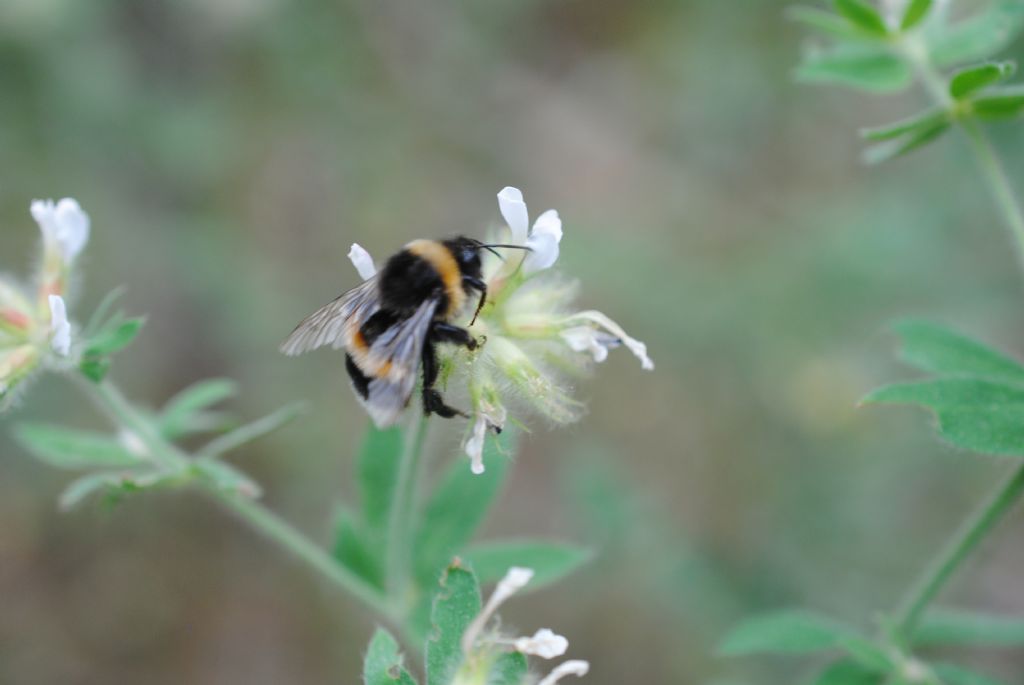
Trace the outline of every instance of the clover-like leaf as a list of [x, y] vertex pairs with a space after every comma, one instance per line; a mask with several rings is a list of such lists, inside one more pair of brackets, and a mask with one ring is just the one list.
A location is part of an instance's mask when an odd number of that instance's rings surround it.
[[833, 0], [833, 5], [836, 11], [853, 25], [869, 33], [880, 36], [887, 35], [888, 29], [883, 18], [873, 6], [864, 0]]
[[1015, 86], [990, 90], [985, 93], [974, 98], [971, 103], [972, 110], [978, 117], [986, 119], [1003, 119], [1019, 117], [1024, 113], [1024, 87]]
[[933, 4], [933, 0], [911, 0], [907, 4], [902, 18], [900, 24], [901, 31], [907, 31], [913, 28], [919, 24], [928, 16]]
[[840, 646], [843, 639], [858, 634], [854, 629], [826, 616], [802, 610], [787, 610], [749, 618], [735, 628], [720, 644], [718, 653], [730, 656], [764, 653], [808, 653], [829, 650]]
[[991, 62], [962, 69], [954, 75], [950, 83], [949, 91], [953, 98], [960, 100], [964, 99], [981, 90], [1013, 75], [1016, 70], [1016, 65], [1012, 62]]
[[904, 320], [894, 325], [894, 329], [903, 341], [901, 353], [903, 360], [919, 369], [941, 375], [972, 376], [1013, 383], [1024, 383], [1024, 366], [1006, 355], [946, 327], [926, 321], [914, 320]]
[[398, 644], [394, 637], [384, 628], [378, 628], [371, 641], [364, 659], [363, 672], [363, 685], [415, 685], [415, 681], [404, 667], [402, 657], [399, 651]]
[[808, 28], [838, 39], [846, 41], [877, 41], [880, 37], [875, 33], [865, 31], [839, 15], [812, 7], [800, 6], [793, 6], [786, 9], [785, 13], [788, 18], [803, 25]]
[[1001, 647], [1024, 645], [1024, 617], [1002, 616], [977, 612], [933, 609], [923, 616], [911, 639], [913, 644], [920, 647], [931, 646], [959, 645]]
[[887, 125], [862, 129], [860, 133], [863, 138], [873, 141], [882, 141], [891, 140], [929, 130], [938, 125], [949, 121], [949, 113], [941, 109], [932, 109]]
[[799, 82], [842, 85], [872, 92], [892, 92], [902, 90], [909, 86], [912, 80], [912, 73], [910, 68], [903, 60], [884, 49], [867, 46], [843, 45], [829, 51], [808, 55], [795, 72], [795, 77]]
[[435, 595], [431, 616], [432, 630], [426, 646], [426, 661], [427, 685], [449, 685], [463, 660], [461, 639], [468, 626], [481, 610], [481, 600], [479, 584], [472, 572], [454, 562], [442, 575], [439, 588]]
[[66, 428], [49, 424], [35, 423], [21, 423], [14, 429], [14, 437], [23, 447], [40, 460], [58, 468], [75, 469], [120, 467], [128, 468], [142, 464], [144, 460], [127, 448], [123, 442], [114, 437], [101, 433]]
[[873, 146], [866, 149], [862, 155], [866, 164], [878, 164], [907, 154], [935, 140], [950, 128], [951, 122], [946, 119], [940, 119], [919, 127], [900, 137]]
[[986, 10], [946, 28], [932, 36], [929, 50], [933, 63], [940, 67], [948, 67], [988, 59], [992, 57], [1008, 46], [1024, 26], [1024, 3], [1019, 0], [992, 0]]

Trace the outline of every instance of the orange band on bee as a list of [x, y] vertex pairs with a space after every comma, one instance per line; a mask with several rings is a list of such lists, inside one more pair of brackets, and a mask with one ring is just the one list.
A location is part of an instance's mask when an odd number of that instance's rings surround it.
[[451, 317], [463, 307], [466, 297], [462, 284], [462, 274], [457, 262], [449, 249], [437, 241], [420, 239], [407, 244], [405, 249], [430, 263], [437, 272], [441, 279], [448, 298], [448, 307], [444, 317]]

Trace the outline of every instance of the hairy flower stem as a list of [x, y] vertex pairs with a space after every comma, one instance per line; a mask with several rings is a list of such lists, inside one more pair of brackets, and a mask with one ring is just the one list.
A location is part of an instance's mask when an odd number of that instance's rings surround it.
[[[895, 614], [895, 633], [903, 640], [910, 640], [923, 613], [964, 561], [1024, 493], [1024, 465], [1013, 469], [998, 485], [983, 504], [957, 529], [938, 555], [913, 584]], [[1024, 269], [1024, 215], [1005, 171], [990, 141], [976, 120], [969, 115], [959, 119], [984, 173], [993, 195], [1015, 237]], [[903, 52], [915, 69], [924, 86], [940, 106], [948, 109], [953, 106], [946, 82], [932, 65], [926, 51], [920, 43], [909, 43]]]
[[[233, 512], [247, 524], [315, 570], [369, 608], [389, 618], [395, 618], [390, 606], [376, 590], [342, 566], [326, 551], [261, 503], [237, 493], [226, 491], [216, 486], [212, 478], [199, 478], [195, 481], [201, 486], [201, 491]], [[204, 464], [184, 452], [163, 437], [149, 418], [137, 410], [111, 382], [94, 383], [76, 375], [77, 384], [110, 419], [116, 426], [133, 434], [146, 446], [146, 452], [156, 465], [171, 471], [194, 470], [203, 475]]]
[[999, 485], [982, 505], [966, 520], [949, 540], [941, 552], [925, 570], [913, 585], [895, 614], [895, 627], [898, 634], [906, 641], [911, 637], [923, 612], [962, 563], [1008, 511], [1024, 491], [1024, 466], [1017, 466]]
[[411, 549], [413, 544], [414, 520], [417, 508], [417, 491], [418, 476], [428, 424], [426, 416], [420, 416], [406, 429], [402, 456], [399, 465], [399, 471], [389, 513], [386, 555], [386, 584], [393, 611], [400, 615], [405, 614], [408, 584], [411, 567]]

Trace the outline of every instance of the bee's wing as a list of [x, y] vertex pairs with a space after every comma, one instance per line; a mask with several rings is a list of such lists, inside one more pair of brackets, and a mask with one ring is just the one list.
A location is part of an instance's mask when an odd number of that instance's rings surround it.
[[282, 344], [280, 350], [288, 356], [294, 356], [331, 344], [335, 349], [347, 346], [352, 336], [368, 318], [379, 309], [379, 291], [377, 285], [377, 278], [373, 277], [324, 306], [302, 321]]
[[377, 426], [381, 428], [393, 425], [406, 407], [415, 385], [422, 352], [440, 298], [433, 298], [424, 301], [413, 315], [387, 329], [371, 344], [367, 357], [375, 372], [368, 385], [368, 392], [364, 405]]

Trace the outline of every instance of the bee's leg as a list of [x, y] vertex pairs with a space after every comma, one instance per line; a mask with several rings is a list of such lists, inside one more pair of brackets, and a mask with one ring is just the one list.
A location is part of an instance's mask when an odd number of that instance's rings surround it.
[[439, 371], [434, 340], [428, 339], [424, 345], [422, 353], [423, 384], [422, 397], [424, 414], [428, 416], [433, 413], [445, 418], [452, 418], [459, 415], [468, 419], [468, 415], [445, 404], [441, 395], [433, 386], [436, 383]]
[[434, 323], [430, 333], [430, 341], [437, 343], [445, 342], [463, 346], [470, 350], [476, 350], [480, 343], [466, 329], [444, 322], [439, 321]]
[[480, 297], [473, 317], [469, 325], [472, 326], [475, 322], [486, 301], [487, 293], [487, 284], [481, 279], [469, 276], [464, 276], [462, 280], [464, 289], [467, 287], [472, 288], [480, 292]]

